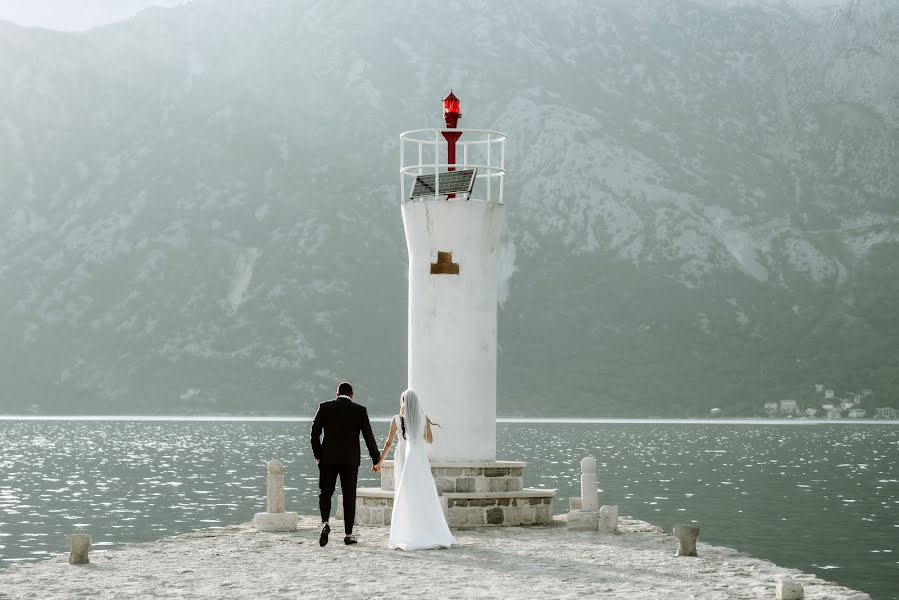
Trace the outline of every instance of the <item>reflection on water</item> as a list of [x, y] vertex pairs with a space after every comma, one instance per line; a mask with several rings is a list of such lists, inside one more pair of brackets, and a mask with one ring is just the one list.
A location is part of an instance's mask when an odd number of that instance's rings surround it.
[[[579, 495], [579, 460], [589, 454], [597, 457], [602, 504], [618, 504], [622, 512], [669, 528], [677, 522], [698, 522], [702, 529], [701, 540], [729, 546], [869, 592], [876, 598], [897, 598], [899, 572], [899, 426], [854, 424], [795, 426], [761, 424], [613, 423], [501, 423], [498, 427], [499, 458], [528, 461], [526, 485], [559, 489], [555, 512], [567, 511], [567, 498]], [[64, 552], [63, 533], [81, 530], [89, 532], [99, 550], [128, 542], [145, 541], [196, 529], [249, 521], [265, 504], [265, 462], [274, 457], [285, 461], [287, 508], [308, 514], [317, 513], [317, 472], [308, 448], [308, 422], [0, 421], [0, 566]], [[378, 485], [365, 468], [360, 473], [360, 485]]]
[[[702, 541], [731, 546], [777, 563], [801, 569], [870, 593], [875, 598], [899, 598], [899, 426], [847, 425], [793, 426], [695, 424], [661, 425], [590, 425], [506, 426], [499, 431], [500, 444], [510, 456], [528, 456], [529, 484], [559, 488], [561, 496], [579, 495], [579, 457], [590, 454], [597, 456], [602, 504], [618, 504], [623, 512], [668, 528], [679, 522], [698, 522]], [[565, 511], [564, 502], [557, 500], [556, 513]]]

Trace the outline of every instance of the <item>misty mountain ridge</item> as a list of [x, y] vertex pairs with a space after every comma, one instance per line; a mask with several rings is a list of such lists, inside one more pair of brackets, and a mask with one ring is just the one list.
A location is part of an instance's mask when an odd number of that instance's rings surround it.
[[[575, 2], [502, 13], [475, 2], [418, 2], [397, 15], [375, 6], [275, 0], [240, 6], [200, 0], [172, 9], [147, 9], [132, 20], [73, 35], [0, 24], [0, 190], [0, 325], [5, 386], [0, 412], [221, 413], [309, 414], [342, 377], [353, 381], [373, 414], [391, 414], [406, 380], [406, 258], [397, 181], [399, 131], [438, 125], [440, 100], [452, 86], [462, 100], [463, 125], [508, 132], [507, 224], [499, 330], [499, 413], [504, 415], [661, 416], [704, 415], [714, 406], [731, 415], [755, 415], [765, 400], [812, 395], [814, 382], [842, 389], [871, 388], [885, 405], [899, 397], [899, 172], [899, 5], [881, 0], [803, 11], [766, 3]], [[453, 14], [459, 38], [446, 36], [443, 14]]]

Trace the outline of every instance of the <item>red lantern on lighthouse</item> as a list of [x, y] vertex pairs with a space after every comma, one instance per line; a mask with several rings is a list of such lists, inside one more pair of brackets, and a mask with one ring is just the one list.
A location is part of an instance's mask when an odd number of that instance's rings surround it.
[[[448, 129], [455, 129], [461, 116], [460, 105], [460, 101], [451, 90], [450, 94], [443, 101], [443, 107], [445, 124]], [[451, 131], [441, 131], [447, 143], [447, 155], [448, 171], [455, 171], [456, 157], [456, 142], [461, 136], [463, 132]], [[449, 194], [447, 199], [455, 198], [455, 194]]]
[[443, 99], [443, 108], [446, 127], [452, 129], [456, 128], [458, 120], [461, 116], [459, 100], [452, 91], [447, 97]]

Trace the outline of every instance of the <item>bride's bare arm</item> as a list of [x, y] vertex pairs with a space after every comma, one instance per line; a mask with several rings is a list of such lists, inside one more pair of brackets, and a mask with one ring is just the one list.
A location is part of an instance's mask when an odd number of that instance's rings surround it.
[[384, 462], [391, 447], [393, 441], [396, 434], [396, 424], [395, 420], [391, 420], [391, 424], [388, 436], [383, 449], [381, 455], [379, 462], [377, 466], [380, 467]]
[[424, 436], [425, 440], [428, 444], [433, 444], [433, 436], [430, 419], [426, 419], [426, 427]]

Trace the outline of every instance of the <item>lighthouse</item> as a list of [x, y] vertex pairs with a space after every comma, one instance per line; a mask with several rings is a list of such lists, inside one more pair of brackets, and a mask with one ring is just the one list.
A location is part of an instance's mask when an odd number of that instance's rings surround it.
[[[505, 134], [497, 131], [457, 127], [461, 116], [460, 99], [452, 91], [443, 101], [443, 126], [409, 131], [400, 134], [400, 205], [408, 253], [408, 386], [416, 390], [430, 419], [442, 426], [434, 431], [434, 442], [430, 450], [431, 471], [450, 527], [485, 525], [515, 526], [551, 523], [556, 489], [523, 487], [525, 461], [497, 460], [496, 427], [497, 383], [497, 317], [498, 257], [504, 229]], [[381, 471], [381, 486], [357, 489], [356, 524], [376, 526], [389, 525], [396, 482], [393, 461], [386, 461]]]
[[461, 112], [459, 99], [451, 92], [443, 101], [444, 129], [409, 131], [401, 135], [401, 210], [408, 252], [408, 385], [418, 392], [428, 416], [443, 427], [436, 430], [430, 458], [435, 461], [491, 461], [496, 459], [497, 319], [498, 254], [505, 223], [503, 196], [505, 169], [505, 135], [495, 131], [457, 128]]

